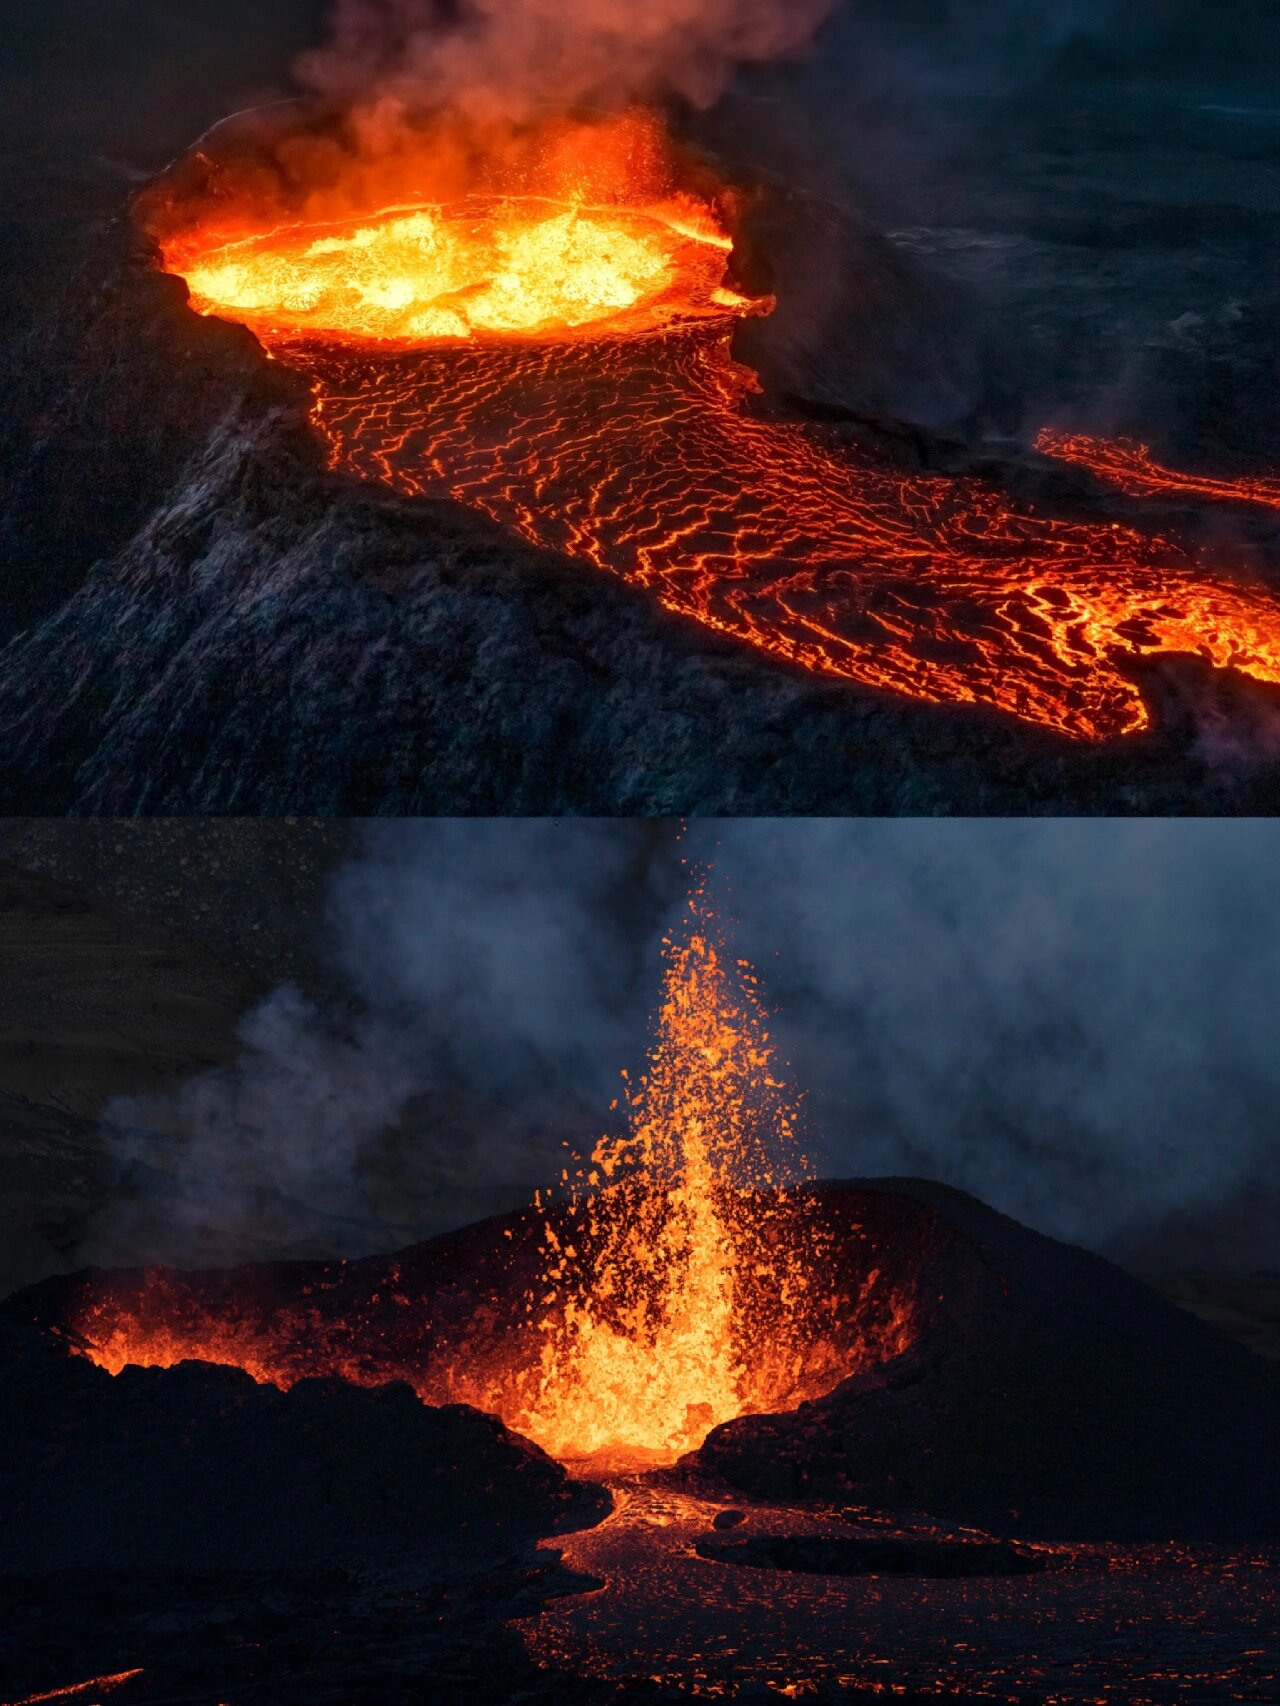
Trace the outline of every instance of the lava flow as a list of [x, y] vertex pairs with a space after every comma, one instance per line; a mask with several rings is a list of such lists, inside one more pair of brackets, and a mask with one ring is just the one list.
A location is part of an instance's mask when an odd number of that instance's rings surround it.
[[1081, 434], [1063, 434], [1045, 428], [1036, 441], [1037, 451], [1087, 470], [1100, 480], [1138, 498], [1167, 497], [1177, 500], [1196, 498], [1280, 509], [1280, 480], [1260, 477], [1214, 477], [1169, 469], [1154, 461], [1149, 446], [1120, 440], [1111, 441]]
[[28, 1695], [19, 1700], [8, 1702], [4, 1706], [35, 1706], [39, 1703], [47, 1702], [51, 1703], [75, 1697], [93, 1691], [105, 1693], [115, 1689], [143, 1673], [139, 1667], [125, 1671], [96, 1677], [59, 1688]]
[[[195, 308], [249, 324], [271, 354], [309, 374], [331, 466], [410, 495], [449, 497], [480, 510], [532, 543], [585, 560], [649, 589], [663, 606], [808, 670], [935, 702], [989, 706], [1080, 740], [1134, 734], [1150, 720], [1129, 668], [1146, 653], [1183, 652], [1280, 684], [1280, 602], [1265, 588], [1236, 581], [1175, 544], [1129, 527], [1027, 514], [980, 480], [905, 473], [841, 444], [830, 430], [769, 413], [753, 374], [730, 353], [741, 317], [771, 310], [727, 283], [734, 198], [707, 185], [680, 189], [671, 149], [655, 119], [632, 117], [555, 127], [513, 166], [502, 157], [445, 199], [414, 198], [402, 170], [391, 206], [365, 180], [335, 208], [329, 195], [285, 221], [217, 199], [160, 223], [165, 268], [188, 278]], [[1240, 495], [1228, 482], [1162, 479], [1145, 462], [1142, 489], [1213, 498]], [[1079, 462], [1082, 441], [1051, 440], [1043, 448]]]
[[683, 928], [667, 941], [664, 992], [648, 1066], [638, 1084], [624, 1078], [625, 1134], [604, 1138], [525, 1214], [467, 1229], [390, 1259], [192, 1275], [157, 1269], [92, 1283], [65, 1323], [74, 1348], [115, 1374], [128, 1365], [169, 1366], [188, 1359], [231, 1364], [282, 1388], [314, 1375], [335, 1375], [366, 1385], [406, 1379], [428, 1403], [466, 1402], [489, 1410], [563, 1460], [593, 1459], [607, 1466], [666, 1463], [700, 1444], [713, 1425], [746, 1413], [789, 1408], [827, 1391], [847, 1375], [900, 1352], [912, 1338], [913, 1297], [883, 1273], [859, 1228], [826, 1222], [801, 1192], [805, 1165], [750, 968], [732, 956], [704, 887], [691, 895]]

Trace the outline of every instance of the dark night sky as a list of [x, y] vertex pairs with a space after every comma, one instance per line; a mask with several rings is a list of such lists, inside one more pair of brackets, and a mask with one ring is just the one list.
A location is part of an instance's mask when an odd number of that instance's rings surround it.
[[[0, 146], [45, 143], [118, 151], [146, 164], [177, 150], [219, 117], [287, 90], [293, 57], [320, 37], [328, 7], [320, 0], [185, 0], [180, 6], [169, 0], [19, 0], [7, 7], [0, 49]], [[1157, 0], [1138, 9], [1112, 0], [1065, 0], [1048, 7], [1031, 0], [838, 0], [822, 51], [829, 61], [848, 67], [861, 93], [901, 82], [906, 100], [920, 70], [960, 75], [972, 87], [1012, 88], [1038, 78], [1066, 54], [1080, 67], [1131, 76], [1185, 75], [1265, 88], [1275, 69], [1276, 46], [1268, 0], [1234, 0], [1225, 8], [1202, 0]]]

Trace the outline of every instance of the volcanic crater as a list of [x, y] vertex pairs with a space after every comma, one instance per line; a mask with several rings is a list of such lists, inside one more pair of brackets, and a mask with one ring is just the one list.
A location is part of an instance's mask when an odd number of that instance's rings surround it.
[[[1097, 742], [1136, 734], [1150, 715], [1123, 662], [1152, 653], [1189, 653], [1271, 684], [1280, 683], [1280, 611], [1274, 594], [1134, 516], [1091, 523], [1020, 501], [988, 478], [906, 470], [764, 400], [758, 375], [735, 354], [744, 318], [773, 315], [776, 269], [762, 231], [783, 242], [766, 187], [719, 183], [711, 165], [679, 151], [656, 113], [545, 121], [471, 165], [453, 201], [395, 200], [397, 185], [435, 181], [457, 140], [428, 130], [390, 160], [335, 168], [323, 140], [301, 128], [265, 148], [252, 124], [227, 126], [139, 200], [140, 217], [160, 240], [165, 269], [188, 280], [195, 309], [247, 323], [274, 356], [307, 374], [330, 466], [412, 496], [446, 497], [477, 509], [536, 546], [586, 561], [648, 589], [663, 607], [812, 672], [940, 704], [985, 705], [1075, 740]], [[1280, 483], [1182, 473], [1158, 465], [1145, 448], [1044, 431], [1035, 447], [1130, 495], [1280, 510]]]
[[[48, 1280], [4, 1303], [3, 1571], [132, 1571], [141, 1584], [163, 1569], [298, 1572], [340, 1566], [379, 1573], [483, 1574], [491, 1617], [514, 1618], [533, 1699], [548, 1685], [569, 1701], [652, 1676], [677, 1699], [766, 1688], [846, 1701], [885, 1679], [945, 1700], [1263, 1700], [1280, 1664], [1274, 1619], [1280, 1491], [1274, 1449], [1278, 1371], [1097, 1259], [1026, 1230], [960, 1193], [913, 1180], [811, 1184], [788, 1194], [780, 1227], [821, 1253], [823, 1292], [809, 1330], [825, 1344], [813, 1400], [725, 1420], [691, 1451], [599, 1451], [557, 1462], [496, 1419], [522, 1397], [511, 1370], [527, 1355], [526, 1281], [540, 1270], [547, 1223], [536, 1213], [493, 1219], [384, 1258], [208, 1271], [96, 1271]], [[168, 1700], [174, 1672], [164, 1643], [133, 1638], [124, 1656], [147, 1659], [132, 1698]], [[211, 1673], [255, 1700], [259, 1659], [210, 1655]], [[522, 1598], [496, 1585], [496, 1559], [520, 1557], [538, 1536], [552, 1538], [522, 1565]], [[491, 1624], [489, 1688], [515, 1686]], [[1147, 1620], [1165, 1602], [1179, 1609], [1157, 1640]], [[332, 1587], [307, 1589], [338, 1619]], [[414, 1600], [391, 1585], [403, 1621]]]
[[[295, 107], [230, 120], [141, 193], [127, 222], [93, 231], [94, 254], [26, 345], [7, 411], [43, 431], [13, 471], [4, 526], [24, 604], [0, 704], [11, 803], [62, 810], [1000, 810], [1046, 801], [1071, 810], [1259, 809], [1274, 787], [1266, 746], [1277, 667], [1274, 589], [1266, 583], [1277, 518], [1272, 481], [1170, 467], [1138, 447], [1045, 433], [1039, 455], [935, 431], [910, 401], [964, 388], [965, 304], [850, 215], [677, 145], [652, 118], [570, 123], [488, 180], [423, 197], [417, 155], [333, 196], [284, 182], [287, 163], [317, 145]], [[1233, 731], [1231, 765], [1213, 763], [1205, 728]]]

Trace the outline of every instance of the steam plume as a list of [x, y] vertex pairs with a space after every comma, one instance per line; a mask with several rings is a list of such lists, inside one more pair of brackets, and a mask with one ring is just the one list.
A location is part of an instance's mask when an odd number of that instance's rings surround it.
[[[1280, 1091], [1273, 1018], [1280, 981], [1280, 905], [1271, 876], [1275, 839], [1264, 824], [821, 823], [798, 821], [693, 825], [682, 850], [716, 864], [741, 951], [761, 968], [791, 1081], [806, 1090], [820, 1164], [831, 1173], [923, 1173], [966, 1188], [1045, 1230], [1107, 1249], [1129, 1244], [1170, 1219], [1280, 1188], [1273, 1122]], [[136, 1104], [111, 1110], [117, 1127], [182, 1133], [173, 1159], [182, 1205], [165, 1213], [234, 1224], [253, 1190], [378, 1217], [387, 1126], [405, 1120], [410, 1171], [441, 1171], [461, 1184], [539, 1182], [553, 1175], [562, 1139], [599, 1133], [620, 1066], [640, 1060], [659, 974], [659, 940], [688, 883], [671, 826], [656, 823], [434, 822], [370, 825], [364, 850], [333, 885], [328, 953], [358, 1017], [319, 1012], [285, 991], [246, 1021], [242, 1061], [187, 1087], [177, 1108]], [[131, 1160], [120, 1128], [106, 1137], [118, 1157]], [[1261, 1247], [1239, 1253], [1244, 1264], [1275, 1260]], [[471, 1138], [456, 1108], [480, 1110]], [[475, 1211], [458, 1195], [454, 1222]]]
[[303, 58], [300, 69], [304, 81], [315, 90], [351, 105], [384, 100], [413, 112], [442, 106], [479, 121], [526, 119], [543, 106], [601, 105], [611, 107], [676, 97], [703, 108], [716, 100], [738, 65], [775, 59], [802, 49], [828, 14], [833, 0], [649, 0], [642, 6], [623, 0], [337, 0], [328, 44]]

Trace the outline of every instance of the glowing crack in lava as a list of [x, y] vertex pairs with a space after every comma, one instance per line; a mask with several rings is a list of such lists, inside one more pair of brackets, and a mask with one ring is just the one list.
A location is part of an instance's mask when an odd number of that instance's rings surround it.
[[[246, 322], [273, 355], [309, 374], [331, 466], [407, 494], [449, 497], [478, 509], [534, 544], [583, 559], [649, 589], [664, 607], [811, 671], [934, 702], [986, 705], [1077, 739], [1098, 740], [1139, 732], [1150, 717], [1127, 669], [1145, 654], [1184, 651], [1280, 684], [1280, 599], [1134, 527], [1029, 514], [980, 480], [901, 472], [841, 444], [830, 429], [769, 414], [753, 374], [731, 356], [732, 331], [743, 314], [770, 310], [726, 285], [730, 215], [705, 197], [675, 188], [656, 119], [633, 116], [558, 131], [552, 169], [538, 157], [515, 174], [494, 168], [479, 188], [449, 200], [310, 209], [304, 219], [253, 221], [216, 200], [161, 235], [165, 268], [188, 278], [196, 309]], [[1185, 480], [1175, 489], [1203, 497], [1240, 496], [1225, 483]], [[1068, 440], [1045, 441], [1049, 453], [1080, 459]]]
[[555, 1455], [608, 1468], [671, 1462], [722, 1421], [747, 1413], [791, 1408], [907, 1347], [914, 1332], [914, 1294], [888, 1276], [858, 1226], [837, 1226], [807, 1197], [794, 1111], [775, 1062], [754, 975], [731, 951], [704, 885], [692, 892], [681, 927], [666, 940], [664, 988], [647, 1068], [635, 1084], [624, 1075], [625, 1132], [604, 1138], [525, 1213], [454, 1233], [398, 1257], [187, 1275], [159, 1268], [93, 1282], [65, 1325], [74, 1348], [114, 1374], [133, 1365], [168, 1366], [190, 1359], [232, 1364], [282, 1388], [314, 1375], [335, 1375], [369, 1386], [405, 1379], [427, 1403], [467, 1402], [494, 1413]]

